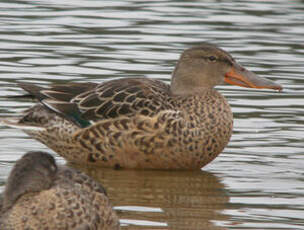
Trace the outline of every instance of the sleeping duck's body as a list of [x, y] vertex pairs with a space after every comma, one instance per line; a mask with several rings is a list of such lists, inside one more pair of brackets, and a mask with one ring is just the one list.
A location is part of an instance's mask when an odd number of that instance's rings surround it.
[[81, 229], [112, 230], [119, 230], [119, 221], [117, 216], [113, 209], [102, 185], [83, 173], [74, 169], [63, 166], [57, 166], [53, 157], [49, 154], [42, 152], [29, 152], [16, 162], [16, 163], [9, 177], [3, 194], [3, 198], [0, 202], [0, 230], [22, 230], [29, 229], [33, 230], [54, 229], [64, 229], [68, 230]]

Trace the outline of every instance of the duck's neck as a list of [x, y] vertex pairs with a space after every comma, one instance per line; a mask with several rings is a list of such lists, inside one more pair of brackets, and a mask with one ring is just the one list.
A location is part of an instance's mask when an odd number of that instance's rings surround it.
[[204, 87], [193, 84], [188, 84], [185, 82], [177, 80], [173, 77], [172, 77], [170, 89], [172, 94], [175, 95], [179, 95], [183, 96], [199, 94], [205, 93], [208, 91], [212, 91], [214, 90], [213, 87]]
[[199, 72], [180, 67], [179, 62], [173, 72], [171, 82], [171, 86], [170, 86], [172, 94], [177, 95], [191, 95], [202, 92], [213, 90], [213, 89], [215, 85], [213, 82], [210, 82]]

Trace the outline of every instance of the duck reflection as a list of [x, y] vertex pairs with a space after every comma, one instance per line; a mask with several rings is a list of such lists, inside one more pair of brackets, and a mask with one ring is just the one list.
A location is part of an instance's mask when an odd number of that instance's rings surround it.
[[116, 170], [104, 168], [83, 168], [83, 166], [71, 165], [85, 172], [103, 184], [107, 191], [113, 205], [115, 206], [121, 222], [121, 229], [140, 229], [195, 230], [206, 229], [210, 230], [217, 229], [217, 230], [224, 229], [215, 225], [214, 221], [223, 221], [228, 218], [221, 213], [230, 199], [224, 190], [224, 184], [213, 174], [202, 171], [152, 171], [147, 170], [143, 171], [133, 170]]

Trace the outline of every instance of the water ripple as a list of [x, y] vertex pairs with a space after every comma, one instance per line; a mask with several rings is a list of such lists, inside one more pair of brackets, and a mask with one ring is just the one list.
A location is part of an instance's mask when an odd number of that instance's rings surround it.
[[[16, 82], [31, 82], [45, 85], [75, 81], [79, 82], [86, 81], [99, 82], [109, 79], [136, 76], [146, 76], [168, 82], [179, 55], [184, 48], [204, 42], [212, 42], [228, 50], [243, 65], [260, 75], [284, 84], [284, 91], [280, 93], [263, 90], [256, 90], [227, 86], [218, 86], [218, 90], [227, 97], [234, 113], [234, 134], [227, 148], [213, 163], [204, 168], [208, 173], [190, 175], [177, 172], [152, 172], [138, 173], [130, 172], [123, 178], [104, 172], [95, 173], [108, 190], [122, 221], [122, 229], [202, 229], [258, 229], [304, 229], [303, 216], [303, 175], [304, 87], [303, 70], [304, 52], [303, 1], [235, 1], [231, 2], [162, 0], [154, 1], [84, 1], [78, 0], [68, 1], [50, 0], [28, 1], [0, 1], [0, 69], [1, 73], [0, 110], [1, 116], [21, 112], [33, 103], [5, 99], [1, 96], [21, 94], [21, 90], [16, 86]], [[0, 127], [0, 179], [1, 189], [14, 162], [25, 152], [33, 149], [49, 151], [45, 146], [29, 138], [20, 131]], [[64, 163], [63, 159], [54, 154], [59, 162]]]

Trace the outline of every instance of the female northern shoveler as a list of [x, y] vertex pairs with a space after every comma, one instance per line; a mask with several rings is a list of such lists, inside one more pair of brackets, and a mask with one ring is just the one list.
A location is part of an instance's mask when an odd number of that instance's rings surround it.
[[185, 50], [182, 54], [173, 73], [172, 80], [170, 86], [158, 80], [143, 78], [133, 78], [119, 79], [101, 83], [76, 83], [60, 85], [54, 85], [48, 88], [44, 88], [31, 84], [19, 84], [22, 88], [38, 99], [40, 103], [26, 111], [24, 115], [16, 121], [9, 120], [3, 121], [8, 125], [22, 129], [31, 136], [40, 141], [68, 160], [80, 164], [91, 164], [109, 167], [173, 169], [198, 169], [209, 163], [222, 151], [229, 141], [232, 132], [233, 116], [227, 101], [213, 87], [224, 82], [245, 87], [258, 88], [267, 88], [281, 90], [281, 86], [269, 80], [263, 79], [239, 65], [227, 52], [208, 43]]
[[102, 186], [85, 174], [73, 169], [65, 167], [57, 167], [53, 157], [47, 153], [39, 152], [29, 152], [19, 159], [13, 169], [8, 179], [0, 206], [0, 229], [13, 229], [15, 230], [28, 229], [95, 229], [112, 230], [119, 229], [119, 223], [118, 218], [113, 210]]

